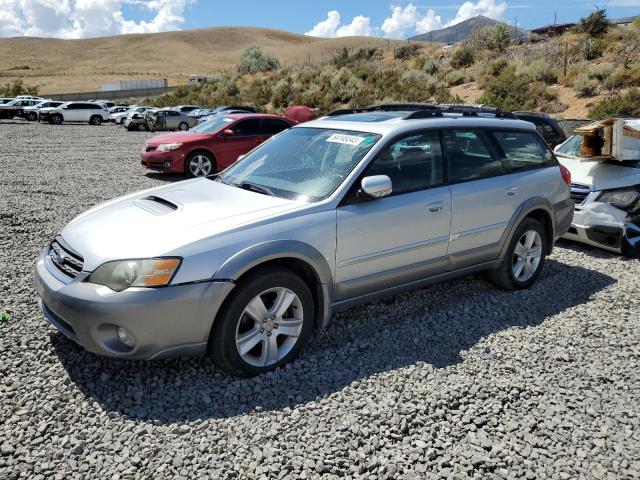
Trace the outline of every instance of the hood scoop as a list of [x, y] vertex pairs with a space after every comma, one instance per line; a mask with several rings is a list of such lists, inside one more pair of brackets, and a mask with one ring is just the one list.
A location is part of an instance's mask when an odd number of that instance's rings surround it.
[[156, 215], [164, 215], [172, 212], [177, 210], [178, 206], [170, 201], [164, 198], [152, 195], [135, 201], [134, 203], [138, 206]]

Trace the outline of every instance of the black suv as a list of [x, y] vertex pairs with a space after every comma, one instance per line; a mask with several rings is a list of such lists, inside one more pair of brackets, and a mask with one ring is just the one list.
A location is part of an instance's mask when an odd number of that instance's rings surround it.
[[566, 135], [557, 121], [547, 114], [543, 113], [516, 111], [512, 113], [519, 119], [533, 123], [546, 142], [547, 142], [552, 149], [566, 140]]

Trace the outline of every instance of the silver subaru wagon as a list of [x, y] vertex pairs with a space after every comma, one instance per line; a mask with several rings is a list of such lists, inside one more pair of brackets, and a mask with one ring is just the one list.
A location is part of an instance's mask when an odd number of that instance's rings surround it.
[[215, 177], [189, 180], [132, 194], [95, 207], [71, 221], [43, 251], [36, 265], [35, 278], [43, 315], [65, 335], [93, 353], [123, 358], [150, 359], [179, 355], [209, 354], [221, 368], [235, 375], [250, 376], [276, 368], [292, 360], [316, 328], [323, 328], [335, 311], [390, 294], [485, 270], [494, 283], [506, 289], [525, 289], [536, 280], [555, 241], [571, 224], [573, 204], [569, 197], [570, 178], [532, 125], [491, 109], [417, 105], [384, 105], [358, 110], [343, 110], [278, 134]]

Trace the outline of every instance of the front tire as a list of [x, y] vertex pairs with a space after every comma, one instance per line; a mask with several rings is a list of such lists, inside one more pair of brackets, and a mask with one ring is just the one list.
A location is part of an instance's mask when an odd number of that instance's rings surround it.
[[55, 114], [51, 116], [50, 121], [52, 124], [59, 125], [63, 122], [63, 118], [62, 115], [58, 114]]
[[215, 321], [209, 340], [209, 352], [216, 364], [225, 371], [233, 375], [248, 377], [276, 369], [291, 361], [298, 353], [311, 334], [314, 321], [314, 306], [312, 294], [304, 281], [290, 270], [277, 267], [270, 267], [255, 272], [240, 283]]
[[531, 218], [525, 218], [516, 230], [512, 238], [505, 256], [499, 267], [488, 272], [488, 276], [491, 282], [500, 287], [509, 290], [526, 289], [534, 283], [542, 270], [546, 257], [548, 236], [543, 225], [539, 222]]
[[184, 170], [185, 175], [190, 178], [203, 177], [213, 174], [216, 170], [216, 165], [215, 160], [212, 155], [207, 152], [199, 151], [189, 155], [185, 161]]
[[178, 127], [179, 130], [182, 131], [188, 131], [189, 129], [189, 125], [185, 122], [181, 122]]
[[29, 121], [35, 121], [39, 118], [38, 117], [37, 113], [33, 112], [28, 112], [26, 116], [26, 119]]

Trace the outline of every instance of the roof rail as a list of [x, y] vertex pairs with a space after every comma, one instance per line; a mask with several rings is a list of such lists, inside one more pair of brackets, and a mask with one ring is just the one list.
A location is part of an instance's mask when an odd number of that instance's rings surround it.
[[358, 113], [375, 112], [397, 112], [402, 111], [410, 113], [403, 119], [407, 120], [433, 117], [440, 116], [444, 113], [452, 113], [461, 114], [464, 116], [477, 116], [480, 114], [486, 114], [493, 115], [497, 118], [518, 118], [512, 113], [504, 112], [498, 108], [483, 105], [467, 104], [440, 104], [418, 103], [388, 103], [368, 106], [368, 107], [337, 110], [328, 114], [328, 117]]

